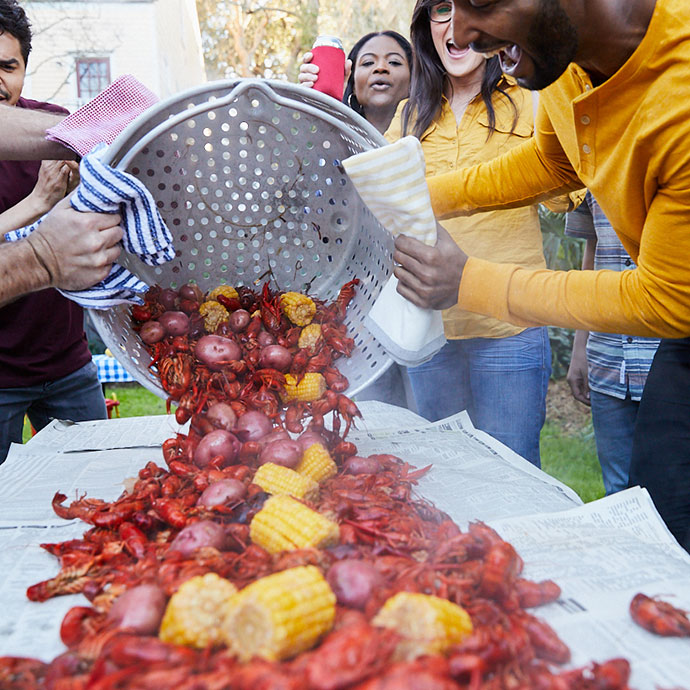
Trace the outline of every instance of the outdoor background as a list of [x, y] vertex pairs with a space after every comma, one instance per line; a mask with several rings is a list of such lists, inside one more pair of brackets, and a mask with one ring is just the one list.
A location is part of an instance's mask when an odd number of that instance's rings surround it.
[[[371, 31], [394, 29], [407, 36], [413, 0], [281, 0], [262, 2], [215, 0], [172, 0], [60, 1], [29, 0], [23, 3], [34, 28], [33, 49], [29, 61], [23, 96], [53, 102], [73, 110], [94, 97], [122, 74], [131, 73], [162, 99], [208, 80], [243, 77], [295, 80], [301, 56], [310, 48], [317, 34], [340, 36], [347, 51], [359, 37]], [[572, 333], [564, 329], [550, 329], [553, 358], [553, 377], [549, 392], [547, 422], [542, 435], [543, 469], [573, 487], [587, 501], [604, 495], [588, 410], [571, 398], [564, 377], [569, 363]], [[543, 210], [542, 221], [545, 254], [549, 268], [570, 269], [581, 266], [582, 244], [563, 235], [563, 216]], [[121, 416], [164, 413], [165, 403], [135, 384], [107, 389], [106, 394], [118, 397]], [[92, 347], [96, 353], [100, 347], [94, 342]]]

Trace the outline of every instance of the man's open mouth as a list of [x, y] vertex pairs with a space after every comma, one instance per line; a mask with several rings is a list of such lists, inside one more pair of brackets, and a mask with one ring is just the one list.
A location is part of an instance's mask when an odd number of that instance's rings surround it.
[[498, 52], [499, 58], [503, 72], [510, 74], [516, 68], [519, 63], [523, 53], [521, 48], [514, 44], [512, 44], [503, 48]]

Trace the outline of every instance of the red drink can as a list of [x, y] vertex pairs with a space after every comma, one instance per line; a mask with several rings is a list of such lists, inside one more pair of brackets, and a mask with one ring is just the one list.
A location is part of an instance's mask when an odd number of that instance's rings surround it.
[[319, 66], [319, 72], [314, 87], [318, 91], [330, 95], [338, 100], [342, 100], [343, 94], [345, 70], [345, 53], [340, 39], [332, 36], [318, 36], [315, 41], [312, 50], [312, 63]]

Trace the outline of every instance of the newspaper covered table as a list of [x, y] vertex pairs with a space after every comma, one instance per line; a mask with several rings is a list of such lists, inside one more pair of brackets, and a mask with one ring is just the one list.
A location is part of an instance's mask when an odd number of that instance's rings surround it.
[[[474, 429], [466, 413], [432, 424], [406, 410], [375, 402], [362, 402], [364, 420], [350, 436], [362, 455], [380, 452], [393, 453], [418, 466], [434, 465], [419, 483], [418, 493], [449, 514], [462, 527], [470, 520], [483, 519], [515, 546], [525, 561], [525, 577], [556, 580], [563, 590], [560, 600], [537, 610], [572, 649], [572, 666], [624, 656], [632, 662], [631, 686], [640, 690], [690, 686], [690, 640], [657, 638], [633, 624], [628, 615], [628, 602], [637, 591], [662, 595], [675, 605], [690, 610], [690, 556], [678, 546], [659, 517], [646, 491], [636, 488], [584, 505], [571, 489], [537, 469], [486, 434]], [[32, 656], [48, 660], [65, 650], [57, 632], [63, 615], [72, 606], [85, 603], [81, 595], [61, 597], [38, 604], [25, 599], [26, 587], [57, 573], [57, 561], [37, 545], [78, 537], [85, 529], [84, 523], [57, 519], [49, 503], [58, 488], [71, 499], [80, 494], [112, 500], [147, 461], [161, 462], [159, 445], [179, 429], [172, 417], [160, 416], [69, 424], [54, 421], [25, 446], [14, 446], [0, 470], [0, 603], [5, 613], [0, 623], [0, 655]]]

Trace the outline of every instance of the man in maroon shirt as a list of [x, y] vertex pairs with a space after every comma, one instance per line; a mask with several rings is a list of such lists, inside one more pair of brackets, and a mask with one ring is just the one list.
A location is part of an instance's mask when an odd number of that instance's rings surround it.
[[[106, 409], [95, 366], [92, 362], [83, 327], [83, 309], [54, 289], [50, 288], [21, 297], [0, 309], [0, 462], [4, 461], [11, 442], [21, 442], [24, 414], [28, 415], [35, 429], [40, 429], [54, 417], [76, 421], [106, 418]], [[53, 162], [42, 165], [34, 161], [0, 161], [0, 225], [9, 224], [4, 231], [30, 223], [52, 207], [57, 198], [65, 195], [70, 171], [69, 163]], [[31, 44], [30, 25], [22, 8], [13, 0], [0, 0], [0, 106], [66, 112], [57, 106], [21, 98], [26, 66]]]

